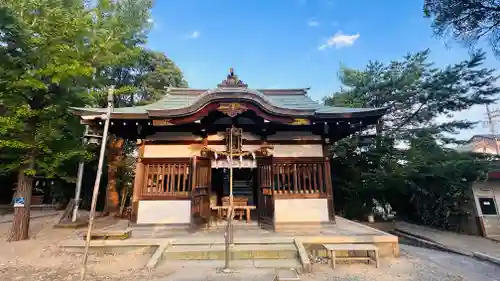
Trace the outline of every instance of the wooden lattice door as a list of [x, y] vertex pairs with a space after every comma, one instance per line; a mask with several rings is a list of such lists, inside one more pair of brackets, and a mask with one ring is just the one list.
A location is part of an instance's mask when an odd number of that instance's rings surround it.
[[197, 228], [205, 226], [209, 223], [211, 212], [210, 208], [211, 174], [211, 162], [209, 158], [195, 156], [192, 160], [191, 187], [192, 185], [191, 194], [191, 222], [193, 226]]
[[258, 182], [257, 184], [258, 188], [258, 205], [259, 225], [263, 228], [270, 229], [274, 229], [274, 208], [273, 185], [273, 172], [272, 157], [267, 157], [258, 159], [257, 168], [258, 178], [257, 176]]

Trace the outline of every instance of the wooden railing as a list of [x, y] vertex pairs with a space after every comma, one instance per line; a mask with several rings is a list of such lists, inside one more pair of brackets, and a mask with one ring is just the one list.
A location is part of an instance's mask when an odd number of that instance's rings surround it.
[[158, 198], [169, 199], [180, 199], [189, 197], [191, 189], [189, 177], [191, 172], [190, 161], [189, 157], [184, 159], [166, 159], [161, 161], [157, 160], [144, 159], [144, 177], [143, 186], [140, 193], [140, 197], [143, 199], [153, 199]]
[[273, 178], [273, 190], [276, 197], [318, 198], [327, 197], [327, 192], [328, 176], [324, 158], [298, 159], [284, 159], [276, 158], [273, 164], [274, 177]]

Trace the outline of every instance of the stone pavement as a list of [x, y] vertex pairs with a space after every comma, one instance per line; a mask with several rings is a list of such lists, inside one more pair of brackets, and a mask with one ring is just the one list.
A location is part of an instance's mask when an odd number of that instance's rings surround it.
[[473, 254], [477, 252], [500, 259], [500, 243], [483, 237], [462, 234], [434, 229], [433, 228], [402, 222], [397, 222], [395, 228], [414, 235], [418, 237], [424, 238], [430, 241], [438, 243], [451, 249], [460, 252], [465, 252], [472, 256]]
[[[324, 225], [310, 226], [301, 229], [293, 228], [289, 230], [283, 230], [278, 233], [271, 231], [264, 230], [258, 226], [257, 222], [253, 222], [249, 224], [245, 222], [235, 221], [235, 237], [253, 237], [278, 238], [289, 237], [293, 242], [293, 238], [299, 236], [389, 236], [389, 234], [371, 227], [337, 216], [335, 225]], [[133, 238], [180, 238], [185, 239], [187, 238], [203, 240], [214, 238], [215, 239], [223, 239], [226, 225], [225, 222], [217, 227], [212, 227], [211, 229], [192, 232], [181, 228], [176, 230], [169, 226], [146, 226], [144, 227], [139, 225], [131, 226]], [[125, 223], [121, 223], [106, 229], [107, 230], [116, 229], [126, 229]]]

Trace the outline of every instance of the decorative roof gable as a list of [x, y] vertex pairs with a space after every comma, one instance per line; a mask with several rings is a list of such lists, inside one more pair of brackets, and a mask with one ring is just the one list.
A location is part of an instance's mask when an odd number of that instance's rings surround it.
[[[161, 99], [148, 105], [131, 107], [117, 108], [113, 109], [113, 115], [127, 114], [128, 115], [141, 115], [143, 119], [148, 116], [176, 116], [192, 114], [210, 103], [219, 102], [249, 102], [257, 105], [272, 114], [295, 116], [325, 118], [347, 118], [359, 116], [381, 116], [385, 113], [386, 109], [369, 108], [355, 108], [333, 107], [324, 105], [311, 99], [307, 94], [309, 88], [295, 89], [251, 89], [235, 74], [233, 69], [231, 68], [226, 78], [213, 89], [167, 88], [165, 96]], [[78, 115], [88, 115], [104, 113], [106, 110], [103, 108], [73, 108], [74, 113]]]

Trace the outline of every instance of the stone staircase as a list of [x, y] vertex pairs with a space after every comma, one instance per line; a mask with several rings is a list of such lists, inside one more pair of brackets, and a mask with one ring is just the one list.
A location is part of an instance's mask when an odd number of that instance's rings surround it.
[[[280, 244], [236, 244], [230, 248], [230, 259], [233, 265], [237, 267], [244, 267], [281, 268], [301, 270], [301, 265], [299, 261], [296, 246], [292, 243], [282, 243]], [[185, 262], [193, 261], [202, 262], [213, 262], [223, 264], [226, 253], [224, 244], [193, 244], [189, 245], [172, 245], [166, 248], [161, 257], [159, 262], [173, 263], [182, 261]]]

